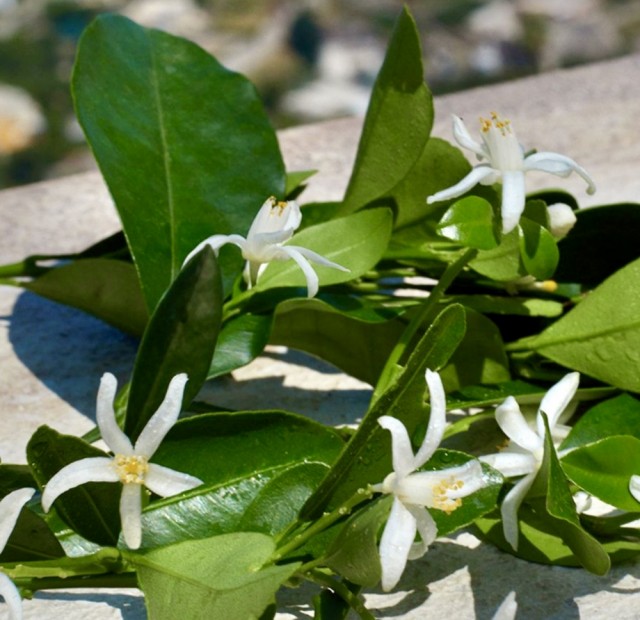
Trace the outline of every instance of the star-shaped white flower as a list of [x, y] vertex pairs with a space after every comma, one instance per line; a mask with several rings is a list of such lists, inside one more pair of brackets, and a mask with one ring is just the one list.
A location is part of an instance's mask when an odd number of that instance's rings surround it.
[[[484, 486], [481, 463], [474, 459], [460, 466], [437, 471], [415, 471], [428, 461], [440, 444], [445, 428], [446, 398], [441, 380], [437, 372], [427, 370], [425, 376], [430, 392], [430, 415], [427, 432], [419, 451], [414, 456], [406, 427], [398, 420], [389, 416], [381, 416], [377, 422], [391, 433], [393, 470], [382, 483], [373, 486], [374, 491], [395, 495], [390, 514], [381, 538], [379, 549], [382, 572], [382, 587], [385, 592], [391, 590], [399, 581], [408, 559], [416, 559], [422, 556], [438, 534], [436, 523], [425, 507], [434, 508], [450, 513], [460, 507], [462, 499]], [[416, 532], [420, 534], [421, 542], [414, 543]]]
[[496, 421], [509, 440], [508, 446], [501, 452], [479, 457], [481, 461], [486, 462], [507, 477], [523, 476], [507, 494], [501, 505], [501, 514], [505, 539], [516, 551], [518, 547], [518, 510], [534, 481], [543, 461], [545, 437], [545, 429], [542, 413], [546, 413], [554, 446], [560, 443], [570, 429], [560, 423], [560, 418], [574, 396], [579, 384], [579, 373], [575, 372], [566, 375], [547, 392], [540, 403], [536, 418], [536, 429], [532, 429], [523, 415], [515, 398], [509, 396], [496, 410]]
[[207, 245], [217, 252], [222, 246], [230, 243], [239, 247], [245, 260], [244, 278], [249, 288], [253, 287], [269, 262], [293, 259], [304, 273], [307, 284], [307, 294], [310, 298], [316, 296], [319, 286], [318, 277], [309, 261], [320, 265], [345, 271], [349, 270], [323, 257], [311, 250], [298, 246], [284, 245], [293, 235], [301, 223], [302, 215], [299, 205], [294, 201], [282, 202], [270, 197], [263, 204], [251, 225], [246, 238], [236, 234], [226, 235], [216, 234], [199, 243], [185, 259], [185, 263], [195, 254]]
[[480, 160], [486, 160], [476, 166], [458, 183], [427, 198], [428, 204], [457, 197], [465, 193], [477, 184], [491, 185], [499, 180], [502, 180], [502, 194], [501, 209], [503, 233], [508, 233], [517, 226], [525, 205], [525, 173], [534, 170], [546, 172], [562, 177], [567, 177], [574, 171], [588, 183], [587, 193], [591, 194], [595, 192], [595, 185], [585, 169], [567, 156], [550, 152], [536, 152], [526, 156], [508, 120], [502, 120], [496, 113], [492, 113], [490, 119], [481, 119], [481, 131], [482, 143], [473, 139], [467, 130], [461, 118], [453, 115], [453, 130], [454, 136], [459, 145], [475, 153]]
[[113, 453], [114, 457], [97, 457], [81, 459], [64, 467], [49, 480], [42, 495], [42, 507], [47, 513], [53, 502], [64, 492], [88, 482], [121, 482], [123, 486], [120, 502], [120, 515], [124, 540], [129, 548], [136, 549], [141, 545], [141, 494], [143, 485], [159, 496], [166, 497], [180, 493], [202, 484], [199, 478], [148, 462], [179, 416], [185, 385], [188, 379], [186, 374], [178, 374], [170, 381], [165, 398], [140, 434], [134, 446], [117, 424], [113, 404], [117, 389], [117, 380], [111, 373], [105, 373], [102, 378], [97, 397], [97, 423], [104, 441]]
[[[6, 495], [0, 502], [0, 553], [2, 553], [15, 526], [23, 506], [29, 501], [35, 492], [35, 489], [29, 488], [23, 488], [14, 491]], [[0, 593], [8, 607], [9, 615], [9, 620], [22, 620], [22, 600], [18, 590], [10, 578], [5, 574], [0, 571]]]

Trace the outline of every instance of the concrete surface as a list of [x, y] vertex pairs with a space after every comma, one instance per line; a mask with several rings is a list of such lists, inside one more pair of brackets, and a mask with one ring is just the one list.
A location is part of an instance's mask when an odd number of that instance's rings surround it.
[[[511, 119], [523, 144], [572, 156], [592, 174], [599, 188], [595, 197], [587, 197], [581, 179], [558, 180], [556, 185], [573, 191], [584, 204], [640, 200], [640, 139], [640, 55], [623, 59], [438, 98], [435, 134], [451, 140], [450, 113], [456, 113], [471, 121], [494, 110]], [[95, 395], [100, 375], [108, 369], [124, 381], [131, 368], [137, 342], [85, 314], [4, 286], [0, 290], [0, 456], [4, 462], [24, 462], [24, 446], [37, 425], [45, 423], [65, 432], [82, 434], [93, 425]], [[640, 618], [640, 564], [615, 567], [607, 577], [597, 578], [582, 571], [526, 564], [483, 544], [466, 532], [452, 539], [439, 540], [422, 560], [411, 563], [395, 592], [387, 595], [372, 593], [367, 598], [376, 617], [409, 619], [445, 617], [488, 620], [509, 590], [516, 590], [520, 607], [518, 618], [625, 620]], [[118, 221], [105, 188], [97, 173], [86, 174], [0, 192], [0, 264], [13, 262], [32, 252], [74, 252], [118, 229]], [[366, 408], [370, 388], [300, 354], [274, 349], [251, 365], [212, 385], [220, 402], [252, 402], [255, 394], [260, 394], [260, 405], [280, 407], [304, 413], [328, 423], [355, 422]], [[361, 121], [348, 119], [281, 131], [282, 146], [289, 169], [319, 169], [303, 196], [305, 201], [341, 198], [357, 145]], [[25, 619], [109, 619], [142, 620], [145, 616], [144, 603], [138, 590], [98, 591], [41, 592], [25, 604]], [[282, 596], [280, 620], [309, 616], [306, 593], [292, 590]], [[549, 185], [549, 178], [540, 177], [540, 184]], [[0, 620], [7, 615], [0, 604]]]

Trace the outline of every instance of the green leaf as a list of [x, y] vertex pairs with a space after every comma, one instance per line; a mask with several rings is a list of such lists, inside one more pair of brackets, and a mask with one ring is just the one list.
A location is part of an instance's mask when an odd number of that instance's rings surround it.
[[539, 280], [549, 279], [554, 273], [559, 260], [559, 253], [555, 239], [547, 229], [532, 220], [522, 217], [518, 227], [519, 248], [522, 261], [527, 273]]
[[475, 271], [496, 281], [505, 282], [517, 279], [524, 274], [521, 264], [518, 232], [514, 230], [507, 235], [503, 235], [500, 243], [496, 248], [489, 250], [480, 250], [477, 256], [474, 260], [470, 261], [469, 266]]
[[247, 312], [233, 318], [225, 323], [219, 333], [216, 347], [207, 378], [209, 379], [223, 375], [247, 364], [261, 354], [268, 342], [274, 317], [270, 314], [252, 314]]
[[23, 287], [48, 299], [83, 310], [132, 335], [141, 336], [148, 319], [148, 315], [135, 268], [132, 264], [124, 261], [104, 258], [91, 258], [79, 260], [51, 269], [33, 281], [21, 283]]
[[[60, 496], [54, 503], [54, 507], [60, 516], [71, 528], [84, 537], [104, 546], [113, 546], [117, 543], [120, 529], [119, 504], [121, 485], [109, 483], [88, 483], [70, 490]], [[27, 446], [27, 460], [36, 481], [41, 489], [60, 470], [65, 466], [80, 459], [107, 456], [104, 452], [73, 436], [61, 434], [46, 426], [41, 426], [32, 436]]]
[[344, 449], [320, 487], [305, 506], [303, 516], [315, 515], [330, 506], [335, 506], [352, 495], [360, 487], [379, 482], [391, 471], [391, 460], [387, 432], [378, 425], [377, 420], [382, 415], [391, 415], [403, 421], [411, 437], [418, 427], [425, 428], [428, 418], [424, 397], [426, 386], [424, 375], [427, 368], [436, 370], [445, 365], [463, 338], [465, 331], [465, 313], [461, 306], [452, 305], [439, 314], [415, 347], [405, 365], [367, 413], [355, 434]]
[[65, 553], [57, 539], [43, 518], [25, 506], [21, 512], [14, 528], [0, 556], [0, 562], [20, 562], [49, 560], [64, 557]]
[[127, 558], [136, 568], [141, 588], [144, 592], [150, 620], [175, 620], [177, 614], [191, 620], [221, 618], [228, 620], [245, 620], [249, 618], [259, 618], [264, 610], [274, 602], [276, 590], [298, 569], [299, 563], [292, 563], [282, 566], [266, 565], [275, 550], [275, 544], [270, 537], [258, 533], [242, 532], [193, 541], [188, 541], [142, 553], [128, 553]]
[[299, 171], [287, 172], [286, 179], [285, 196], [287, 199], [303, 190], [305, 181], [316, 174], [318, 170], [305, 170]]
[[587, 296], [573, 309], [538, 335], [518, 342], [519, 347], [525, 346], [556, 362], [589, 375], [622, 389], [640, 391], [640, 374], [636, 368], [640, 357], [640, 260], [636, 260], [610, 277]]
[[[226, 69], [194, 43], [154, 30], [143, 28], [120, 16], [102, 15], [85, 30], [79, 48], [73, 79], [73, 92], [78, 117], [114, 199], [139, 273], [147, 308], [152, 310], [179, 270], [185, 257], [197, 243], [212, 234], [246, 233], [260, 205], [270, 195], [283, 196], [285, 185], [284, 167], [275, 135], [253, 86], [242, 76]], [[224, 273], [238, 267], [241, 259], [233, 252], [232, 262], [223, 264]]]
[[484, 250], [490, 250], [498, 246], [499, 240], [499, 234], [497, 229], [492, 205], [486, 200], [477, 196], [471, 196], [457, 200], [445, 213], [437, 227], [438, 232], [443, 236], [457, 242], [466, 247]]
[[[333, 268], [313, 265], [321, 285], [337, 284], [355, 279], [373, 267], [380, 259], [388, 243], [391, 234], [392, 220], [391, 212], [386, 207], [364, 211], [304, 229], [296, 234], [288, 244], [309, 249], [350, 270], [346, 272]], [[253, 291], [262, 291], [266, 289], [279, 287], [306, 286], [306, 278], [294, 260], [270, 262]]]
[[571, 451], [562, 458], [562, 467], [572, 481], [589, 493], [620, 509], [635, 512], [640, 511], [640, 503], [635, 500], [629, 490], [629, 482], [632, 475], [640, 475], [640, 438], [624, 435], [606, 437], [599, 441]]
[[402, 180], [420, 157], [428, 140], [433, 122], [433, 106], [432, 97], [425, 83], [419, 34], [406, 6], [397, 20], [383, 65], [375, 83], [367, 112], [352, 174], [346, 192], [341, 214], [350, 213], [386, 194]]
[[445, 301], [459, 303], [476, 311], [485, 314], [510, 315], [553, 318], [560, 316], [563, 312], [563, 303], [554, 300], [523, 297], [482, 295], [457, 295], [449, 297], [445, 297]]
[[130, 388], [124, 432], [134, 441], [164, 399], [170, 381], [176, 374], [185, 373], [190, 377], [185, 390], [183, 402], [188, 404], [199, 391], [207, 376], [213, 355], [221, 319], [222, 287], [216, 259], [212, 250], [207, 247], [187, 263], [158, 304], [149, 322], [138, 351]]
[[278, 306], [270, 342], [302, 350], [312, 354], [333, 364], [350, 375], [368, 383], [374, 385], [386, 363], [388, 355], [395, 345], [404, 329], [404, 324], [398, 320], [373, 323], [340, 311], [318, 299], [288, 300]]

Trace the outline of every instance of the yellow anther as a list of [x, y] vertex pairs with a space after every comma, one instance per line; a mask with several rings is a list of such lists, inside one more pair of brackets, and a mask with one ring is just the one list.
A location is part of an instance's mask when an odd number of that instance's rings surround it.
[[114, 461], [115, 468], [122, 483], [127, 484], [144, 484], [146, 475], [149, 468], [147, 459], [145, 457], [133, 455], [132, 456], [116, 455]]
[[490, 112], [490, 119], [480, 118], [481, 131], [485, 133], [489, 132], [491, 128], [497, 129], [504, 136], [511, 132], [511, 124], [509, 119], [501, 119], [499, 115], [495, 112]]
[[442, 511], [448, 514], [450, 514], [462, 505], [462, 500], [459, 498], [452, 498], [448, 496], [448, 492], [453, 491], [459, 491], [464, 485], [464, 481], [451, 478], [450, 479], [441, 481], [433, 487], [433, 507]]

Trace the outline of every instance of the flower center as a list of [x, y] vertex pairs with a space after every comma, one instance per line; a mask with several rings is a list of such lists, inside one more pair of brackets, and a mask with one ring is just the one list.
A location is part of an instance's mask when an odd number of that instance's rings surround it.
[[451, 497], [451, 495], [457, 495], [464, 485], [463, 481], [458, 479], [451, 478], [441, 481], [432, 487], [433, 499], [433, 507], [443, 511], [448, 514], [450, 514], [462, 505], [462, 501], [460, 497]]
[[149, 468], [147, 457], [135, 455], [129, 456], [117, 454], [114, 459], [114, 465], [122, 483], [127, 484], [144, 484], [146, 474]]
[[497, 113], [492, 112], [489, 119], [480, 117], [482, 137], [489, 154], [490, 165], [496, 170], [501, 172], [505, 171], [522, 170], [523, 166], [523, 155], [522, 150], [512, 129], [510, 120], [506, 119], [501, 119]]
[[282, 216], [283, 213], [287, 206], [287, 201], [277, 201], [275, 197], [271, 196], [268, 200], [271, 202], [271, 206], [270, 215]]

